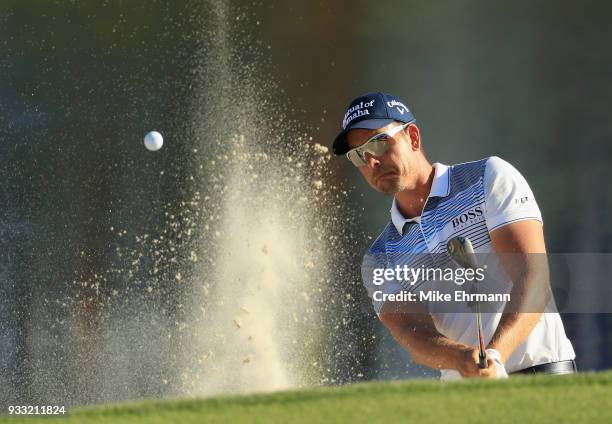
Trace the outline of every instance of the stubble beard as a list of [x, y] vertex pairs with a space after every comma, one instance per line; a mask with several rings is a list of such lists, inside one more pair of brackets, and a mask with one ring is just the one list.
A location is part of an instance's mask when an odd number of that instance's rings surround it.
[[408, 186], [405, 181], [405, 178], [398, 177], [396, 178], [388, 178], [383, 180], [379, 182], [378, 189], [381, 192], [389, 196], [392, 196], [399, 192], [400, 192], [408, 188]]
[[400, 192], [411, 188], [410, 182], [414, 177], [409, 167], [404, 167], [401, 173], [391, 178], [385, 178], [382, 180], [378, 181], [377, 189], [381, 192], [387, 195], [392, 196]]

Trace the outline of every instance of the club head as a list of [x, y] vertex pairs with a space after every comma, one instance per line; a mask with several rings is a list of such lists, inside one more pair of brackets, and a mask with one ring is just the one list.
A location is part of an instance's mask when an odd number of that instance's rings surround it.
[[459, 236], [451, 239], [447, 242], [447, 250], [452, 259], [460, 266], [464, 268], [470, 268], [475, 270], [477, 266], [475, 254], [471, 241], [467, 238]]

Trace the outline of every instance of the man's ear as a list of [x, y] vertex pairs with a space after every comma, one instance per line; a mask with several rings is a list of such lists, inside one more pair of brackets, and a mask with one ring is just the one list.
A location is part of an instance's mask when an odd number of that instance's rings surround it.
[[420, 131], [416, 125], [414, 124], [409, 124], [409, 125], [406, 130], [407, 130], [409, 136], [411, 141], [411, 145], [414, 150], [418, 150], [420, 147], [421, 142], [420, 135]]

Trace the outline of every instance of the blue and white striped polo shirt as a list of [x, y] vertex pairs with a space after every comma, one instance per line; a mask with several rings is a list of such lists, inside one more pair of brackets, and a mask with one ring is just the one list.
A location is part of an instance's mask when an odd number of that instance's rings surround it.
[[[420, 217], [409, 219], [404, 218], [399, 211], [394, 198], [391, 210], [391, 221], [365, 254], [362, 266], [362, 278], [377, 314], [381, 312], [384, 302], [375, 300], [374, 291], [392, 294], [404, 290], [411, 290], [420, 285], [404, 287], [401, 281], [386, 281], [381, 285], [373, 284], [373, 270], [408, 266], [414, 268], [431, 265], [433, 254], [446, 252], [446, 243], [451, 237], [460, 236], [469, 237], [477, 253], [492, 253], [490, 232], [505, 225], [522, 220], [542, 220], [540, 211], [529, 186], [524, 178], [513, 166], [496, 156], [477, 161], [448, 166], [438, 163], [434, 164], [435, 174], [431, 190]], [[545, 313], [525, 342], [514, 351], [505, 364], [508, 372], [543, 363], [571, 359], [575, 357], [571, 343], [566, 337], [559, 313]], [[431, 312], [438, 331], [455, 341], [469, 345], [477, 345], [475, 314]], [[501, 317], [501, 313], [487, 313], [482, 315], [486, 343], [490, 340]], [[455, 378], [459, 374], [453, 370], [442, 370], [442, 378]], [[551, 310], [555, 310], [551, 299]]]

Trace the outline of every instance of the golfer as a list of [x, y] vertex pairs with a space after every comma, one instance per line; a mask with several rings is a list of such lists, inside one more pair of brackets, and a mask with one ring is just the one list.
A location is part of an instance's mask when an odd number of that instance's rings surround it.
[[[512, 165], [497, 157], [449, 166], [439, 163], [430, 164], [423, 149], [420, 131], [412, 113], [403, 101], [393, 96], [379, 92], [365, 94], [352, 101], [343, 117], [342, 130], [333, 143], [334, 154], [346, 156], [373, 189], [393, 197], [388, 224], [365, 254], [362, 266], [362, 278], [377, 315], [394, 337], [418, 363], [441, 371], [442, 380], [465, 377], [504, 378], [513, 373], [568, 374], [576, 371], [574, 351], [550, 295], [545, 249], [541, 214], [528, 183]], [[487, 368], [479, 368], [475, 314], [431, 309], [431, 304], [414, 299], [397, 301], [397, 293], [427, 289], [428, 281], [409, 282], [396, 278], [382, 282], [375, 277], [398, 267], [423, 267], [427, 257], [447, 254], [446, 241], [457, 236], [469, 237], [477, 253], [496, 257], [512, 298], [499, 312], [483, 313], [484, 342], [486, 346]]]

